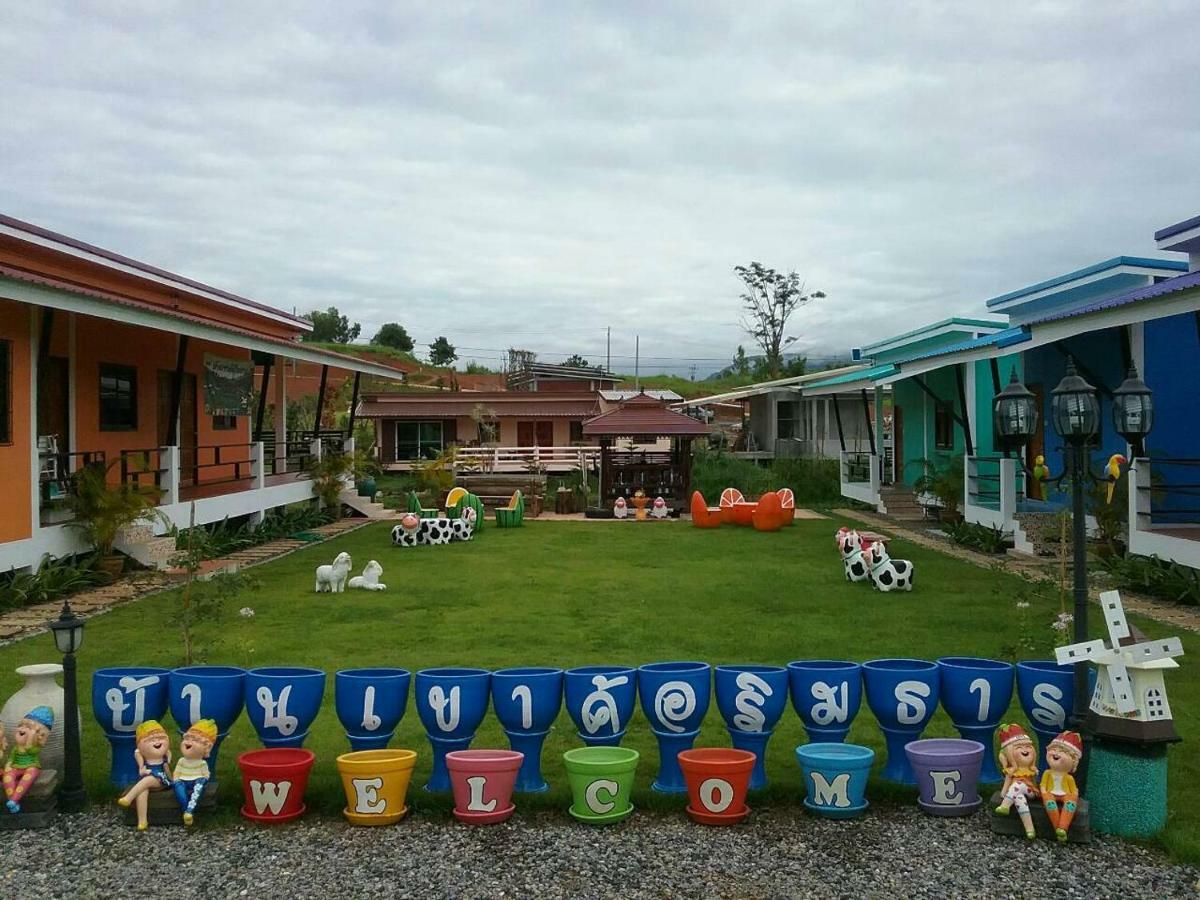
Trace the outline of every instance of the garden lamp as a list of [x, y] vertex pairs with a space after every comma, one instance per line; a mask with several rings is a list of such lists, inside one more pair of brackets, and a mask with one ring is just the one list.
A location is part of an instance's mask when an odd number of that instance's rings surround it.
[[1010, 382], [993, 400], [993, 426], [1002, 446], [1007, 449], [1015, 449], [1025, 445], [1037, 430], [1039, 414], [1036, 396], [1019, 380], [1014, 366], [1011, 372]]
[[63, 655], [63, 695], [64, 761], [63, 782], [59, 797], [59, 809], [64, 812], [79, 812], [87, 805], [87, 796], [82, 777], [81, 745], [77, 687], [76, 654], [83, 642], [84, 621], [73, 612], [68, 601], [64, 601], [64, 605], [58, 618], [50, 623], [56, 646]]
[[1099, 432], [1100, 412], [1096, 389], [1077, 373], [1073, 357], [1068, 357], [1066, 373], [1052, 393], [1051, 407], [1053, 426], [1057, 434], [1073, 445], [1080, 446], [1086, 444]]
[[1153, 391], [1140, 379], [1135, 365], [1131, 364], [1126, 379], [1113, 393], [1113, 407], [1112, 412], [1115, 431], [1136, 449], [1138, 455], [1142, 454], [1142, 442], [1152, 429], [1154, 420]]

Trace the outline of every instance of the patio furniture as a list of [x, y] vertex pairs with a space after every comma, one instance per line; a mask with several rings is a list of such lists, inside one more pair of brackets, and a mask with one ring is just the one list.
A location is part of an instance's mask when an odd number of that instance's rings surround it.
[[410, 491], [408, 497], [408, 511], [417, 515], [423, 519], [434, 519], [439, 517], [439, 510], [435, 508], [426, 508], [422, 507], [419, 497], [415, 491]]
[[501, 528], [509, 528], [520, 527], [523, 521], [524, 501], [522, 493], [518, 490], [514, 492], [506, 506], [496, 508], [496, 525]]

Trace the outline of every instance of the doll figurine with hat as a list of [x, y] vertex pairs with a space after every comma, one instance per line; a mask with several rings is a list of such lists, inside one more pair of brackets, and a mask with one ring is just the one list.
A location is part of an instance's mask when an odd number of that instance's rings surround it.
[[40, 754], [54, 724], [54, 714], [50, 707], [42, 705], [30, 710], [20, 721], [14, 733], [14, 745], [3, 772], [2, 780], [7, 799], [6, 806], [11, 813], [21, 812], [21, 801], [36, 781], [41, 771]]
[[1014, 805], [1025, 829], [1027, 838], [1032, 839], [1036, 836], [1027, 798], [1040, 796], [1035, 780], [1037, 776], [1037, 749], [1027, 732], [1018, 723], [1001, 724], [999, 731], [1000, 746], [999, 759], [1001, 770], [1005, 777], [1001, 793], [1003, 798], [995, 813], [1007, 816]]
[[164, 727], [156, 720], [147, 720], [138, 725], [135, 734], [136, 747], [134, 753], [140, 778], [118, 801], [119, 805], [126, 808], [136, 802], [138, 831], [145, 831], [148, 826], [149, 793], [166, 789], [172, 786], [169, 769], [171, 755], [169, 737]]
[[185, 825], [193, 824], [195, 811], [203, 795], [204, 790], [211, 776], [207, 761], [218, 735], [217, 723], [211, 719], [201, 719], [194, 723], [183, 735], [180, 746], [180, 757], [175, 766], [173, 787], [178, 801], [183, 811], [183, 821]]
[[1079, 799], [1079, 793], [1073, 774], [1077, 769], [1083, 753], [1082, 739], [1078, 732], [1063, 731], [1048, 745], [1046, 754], [1048, 767], [1042, 776], [1040, 784], [1041, 794], [1048, 819], [1055, 828], [1056, 836], [1059, 841], [1066, 841], [1071, 823], [1075, 816]]

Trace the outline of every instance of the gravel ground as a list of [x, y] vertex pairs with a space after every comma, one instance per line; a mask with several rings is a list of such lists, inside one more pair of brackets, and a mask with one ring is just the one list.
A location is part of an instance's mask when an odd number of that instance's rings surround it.
[[289, 826], [216, 825], [192, 831], [163, 827], [141, 835], [119, 824], [115, 809], [59, 819], [50, 829], [5, 834], [0, 842], [0, 894], [6, 897], [245, 897], [264, 898], [363, 897], [861, 897], [1028, 896], [1042, 898], [1197, 897], [1197, 870], [1168, 863], [1160, 854], [1127, 842], [1098, 838], [1089, 846], [1064, 846], [991, 835], [983, 814], [967, 819], [932, 819], [913, 809], [874, 810], [856, 823], [820, 821], [794, 810], [766, 812], [735, 828], [705, 828], [671, 815], [636, 814], [620, 826], [591, 829], [559, 815], [521, 816], [503, 825], [475, 829], [449, 821], [415, 817], [390, 828], [364, 829], [318, 819]]

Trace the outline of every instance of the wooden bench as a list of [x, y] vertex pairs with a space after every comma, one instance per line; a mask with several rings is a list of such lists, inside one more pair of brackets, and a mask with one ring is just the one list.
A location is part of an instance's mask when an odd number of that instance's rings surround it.
[[464, 488], [479, 497], [486, 507], [492, 509], [507, 506], [514, 492], [520, 490], [526, 501], [526, 511], [532, 517], [540, 514], [546, 487], [546, 479], [544, 475], [527, 474], [492, 474], [488, 475], [461, 475], [456, 480], [456, 485]]

